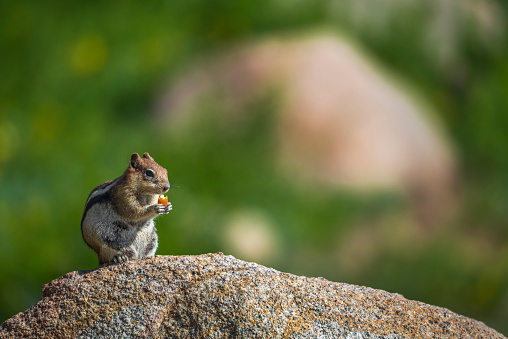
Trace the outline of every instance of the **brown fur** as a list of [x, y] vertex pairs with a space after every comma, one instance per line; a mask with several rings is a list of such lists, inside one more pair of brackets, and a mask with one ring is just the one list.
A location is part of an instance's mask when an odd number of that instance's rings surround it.
[[159, 215], [168, 213], [172, 208], [170, 203], [166, 206], [158, 204], [157, 195], [167, 192], [169, 185], [166, 169], [156, 163], [152, 157], [146, 152], [141, 158], [137, 153], [132, 153], [128, 168], [120, 177], [112, 181], [105, 182], [94, 189], [88, 198], [83, 215], [81, 226], [82, 234], [85, 241], [99, 256], [99, 264], [116, 263], [132, 259], [136, 259], [155, 254], [158, 239], [155, 231], [153, 219]]
[[[166, 169], [158, 164], [154, 160], [148, 153], [144, 153], [142, 158], [135, 152], [131, 157], [131, 161], [128, 167], [115, 185], [111, 188], [112, 202], [116, 209], [118, 214], [127, 219], [135, 221], [142, 219], [152, 211], [148, 210], [151, 205], [156, 204], [158, 195], [165, 192], [164, 185], [169, 184]], [[153, 181], [147, 182], [144, 177], [144, 172], [149, 169], [155, 172], [155, 176]]]

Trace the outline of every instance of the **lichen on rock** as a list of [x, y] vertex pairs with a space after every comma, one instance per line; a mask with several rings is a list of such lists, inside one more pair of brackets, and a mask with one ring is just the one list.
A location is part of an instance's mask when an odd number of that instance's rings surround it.
[[370, 288], [328, 281], [324, 279], [296, 276], [218, 253], [195, 256], [155, 256], [89, 271], [77, 271], [69, 273], [42, 287], [43, 297], [36, 305], [4, 322], [0, 328], [0, 338], [23, 337], [41, 338], [78, 337], [234, 338], [407, 338], [411, 337], [482, 338], [506, 338], [479, 321], [458, 315], [446, 309], [406, 299], [400, 295]]

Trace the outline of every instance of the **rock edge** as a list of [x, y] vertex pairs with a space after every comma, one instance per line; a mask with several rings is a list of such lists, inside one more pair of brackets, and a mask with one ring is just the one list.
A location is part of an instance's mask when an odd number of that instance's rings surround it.
[[370, 288], [328, 281], [322, 278], [309, 278], [285, 273], [254, 263], [245, 262], [219, 253], [194, 256], [157, 256], [101, 268], [91, 271], [77, 271], [69, 273], [43, 286], [43, 298], [31, 308], [8, 319], [0, 326], [0, 338], [23, 337], [43, 338], [66, 337], [249, 338], [279, 337], [286, 338], [506, 338], [481, 322], [454, 313], [446, 309], [406, 299], [400, 295]]

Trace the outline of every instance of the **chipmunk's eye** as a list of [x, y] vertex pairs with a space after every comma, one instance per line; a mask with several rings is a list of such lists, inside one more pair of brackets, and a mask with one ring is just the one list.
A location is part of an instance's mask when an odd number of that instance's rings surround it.
[[149, 169], [145, 171], [145, 175], [148, 177], [154, 177], [154, 172], [151, 170]]

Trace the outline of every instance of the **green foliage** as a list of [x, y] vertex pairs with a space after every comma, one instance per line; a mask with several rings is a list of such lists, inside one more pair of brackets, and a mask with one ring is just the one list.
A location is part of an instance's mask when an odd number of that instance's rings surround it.
[[[411, 9], [392, 18], [383, 31], [353, 21], [347, 11], [331, 10], [326, 2], [304, 3], [238, 1], [128, 2], [0, 2], [0, 301], [0, 321], [33, 305], [40, 297], [40, 286], [68, 272], [96, 267], [96, 255], [82, 242], [79, 225], [86, 197], [96, 185], [119, 176], [127, 166], [130, 153], [147, 151], [168, 170], [172, 187], [169, 196], [175, 211], [158, 220], [159, 254], [190, 254], [225, 251], [225, 227], [231, 214], [244, 208], [259, 210], [271, 220], [277, 240], [277, 255], [263, 263], [296, 274], [324, 276], [329, 279], [381, 288], [474, 317], [507, 334], [508, 300], [508, 136], [506, 132], [508, 100], [508, 42], [502, 41], [493, 49], [479, 49], [474, 33], [466, 33], [459, 45], [461, 62], [446, 71], [434, 62], [417, 38], [421, 36], [430, 7]], [[456, 221], [429, 239], [398, 225], [407, 208], [401, 198], [383, 193], [368, 197], [303, 185], [278, 171], [273, 146], [273, 107], [269, 98], [252, 105], [247, 120], [232, 129], [213, 108], [182, 135], [173, 135], [154, 125], [152, 102], [170, 75], [203, 55], [251, 38], [323, 27], [346, 34], [363, 44], [379, 61], [407, 79], [437, 108], [457, 149], [462, 169], [461, 213]]]

